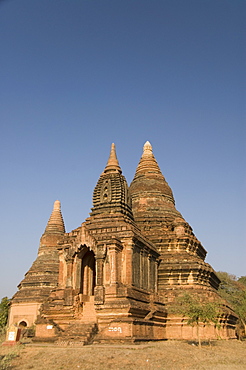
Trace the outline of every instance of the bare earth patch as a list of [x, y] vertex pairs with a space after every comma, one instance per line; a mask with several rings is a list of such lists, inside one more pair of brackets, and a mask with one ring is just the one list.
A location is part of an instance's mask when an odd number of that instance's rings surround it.
[[195, 345], [190, 344], [186, 342], [170, 341], [152, 342], [136, 345], [92, 345], [80, 347], [59, 347], [55, 345], [38, 345], [30, 344], [13, 348], [0, 347], [0, 357], [14, 351], [17, 356], [11, 360], [11, 366], [9, 369], [23, 370], [30, 369], [47, 370], [70, 369], [151, 369], [230, 369], [246, 369], [246, 342], [232, 341], [219, 341], [213, 342], [211, 346], [205, 344], [201, 350]]

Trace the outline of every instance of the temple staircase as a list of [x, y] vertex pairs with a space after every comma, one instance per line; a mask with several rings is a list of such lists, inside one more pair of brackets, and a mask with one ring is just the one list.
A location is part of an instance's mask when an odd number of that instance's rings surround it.
[[44, 323], [53, 325], [55, 327], [56, 335], [48, 337], [35, 337], [33, 341], [46, 341], [55, 342], [59, 345], [68, 345], [79, 346], [91, 343], [98, 330], [97, 325], [97, 318], [94, 303], [94, 296], [85, 296], [83, 301], [80, 304], [80, 312], [78, 313], [73, 303], [73, 299], [68, 294], [67, 296], [57, 290], [51, 294], [49, 299], [42, 307], [40, 319], [40, 324]]
[[98, 331], [96, 313], [94, 305], [94, 298], [92, 295], [88, 301], [83, 303], [83, 311], [81, 319], [75, 319], [71, 320], [59, 337], [57, 341], [58, 345], [80, 346], [92, 343], [94, 337]]
[[57, 291], [52, 292], [50, 296], [48, 301], [43, 305], [41, 312], [42, 317], [49, 321], [50, 322], [54, 322], [62, 331], [66, 329], [70, 322], [74, 320], [74, 311], [72, 299], [68, 300], [65, 300], [63, 295], [61, 291], [57, 290]]
[[90, 296], [90, 297], [89, 301], [83, 303], [83, 312], [82, 317], [81, 319], [83, 323], [95, 323], [97, 320], [97, 318], [94, 303], [94, 296]]
[[92, 343], [93, 341], [94, 336], [96, 335], [98, 331], [97, 324], [95, 323], [89, 323], [87, 324], [80, 321], [76, 321], [72, 323], [71, 323], [57, 340], [57, 344], [59, 345], [72, 346], [80, 346]]

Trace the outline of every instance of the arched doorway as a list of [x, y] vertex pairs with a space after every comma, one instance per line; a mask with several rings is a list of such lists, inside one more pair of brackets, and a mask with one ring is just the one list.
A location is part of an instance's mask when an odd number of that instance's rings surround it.
[[27, 325], [26, 321], [21, 321], [18, 326], [20, 327], [18, 328], [24, 329], [28, 326]]
[[84, 298], [89, 297], [94, 295], [95, 279], [96, 274], [95, 271], [95, 256], [93, 252], [88, 250], [85, 254], [82, 259], [81, 270], [81, 277], [80, 294], [82, 294]]

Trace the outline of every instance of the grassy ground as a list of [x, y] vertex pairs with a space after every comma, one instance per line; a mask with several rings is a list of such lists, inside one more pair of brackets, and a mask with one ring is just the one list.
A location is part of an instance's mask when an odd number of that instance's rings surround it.
[[[37, 345], [31, 344], [23, 345], [19, 345], [14, 348], [0, 347], [0, 369], [13, 369], [17, 370], [35, 369], [40, 370], [77, 369], [104, 369], [171, 369], [230, 369], [246, 369], [246, 342], [233, 341], [216, 341], [209, 345], [204, 344], [201, 350], [195, 345], [191, 343], [174, 341], [152, 342], [136, 345], [92, 345], [81, 347], [59, 347], [56, 345]], [[7, 361], [3, 362], [7, 355]]]

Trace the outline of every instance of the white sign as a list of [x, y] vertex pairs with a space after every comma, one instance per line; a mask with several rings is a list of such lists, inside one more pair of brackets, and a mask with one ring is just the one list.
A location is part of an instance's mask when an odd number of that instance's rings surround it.
[[47, 329], [53, 329], [53, 325], [47, 325]]
[[15, 332], [9, 332], [8, 335], [8, 340], [11, 341], [15, 341]]

